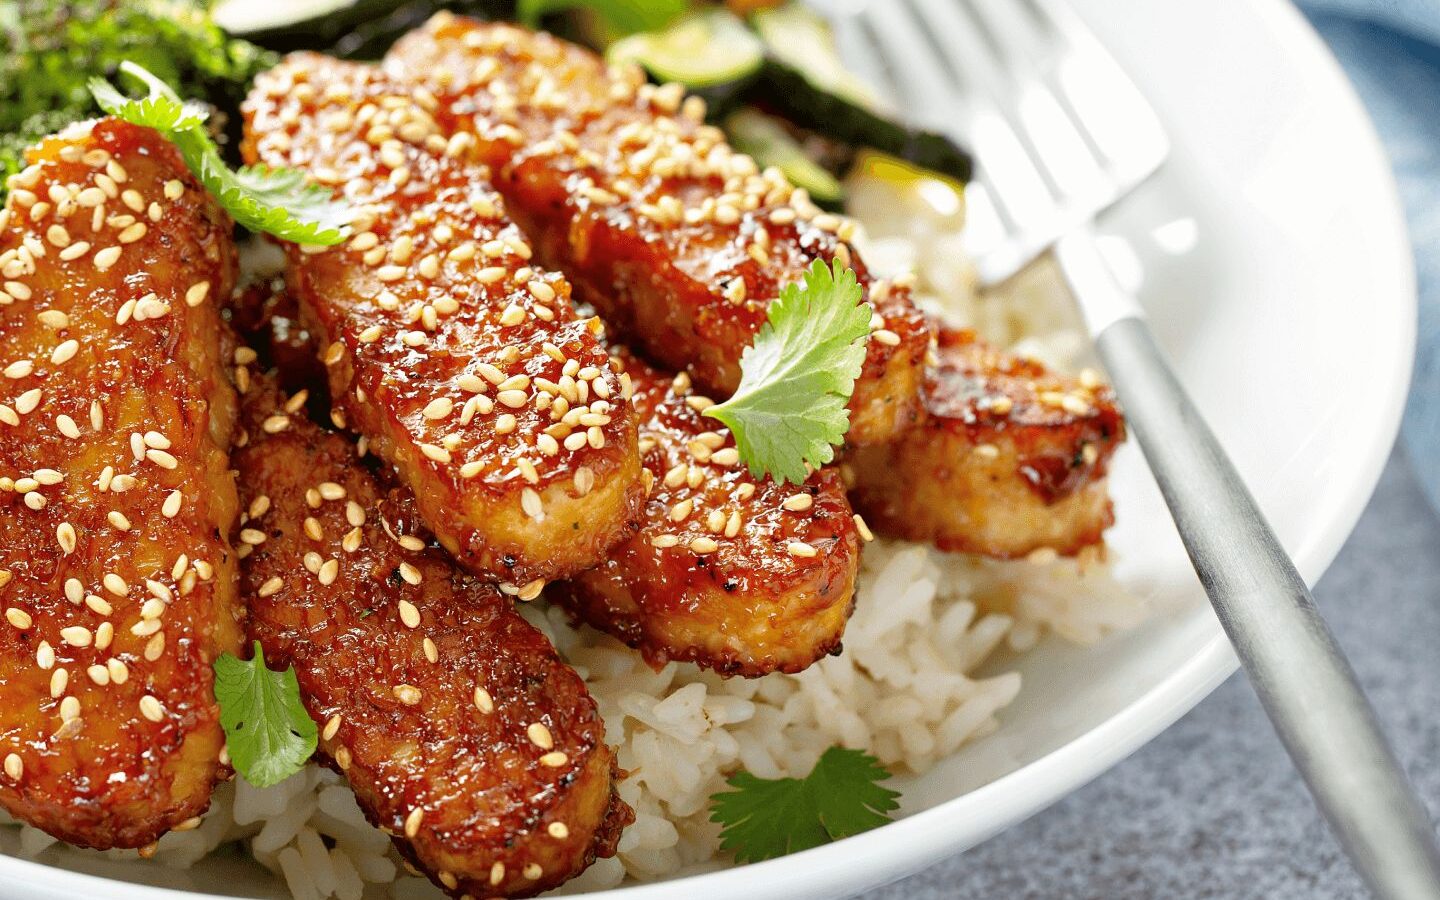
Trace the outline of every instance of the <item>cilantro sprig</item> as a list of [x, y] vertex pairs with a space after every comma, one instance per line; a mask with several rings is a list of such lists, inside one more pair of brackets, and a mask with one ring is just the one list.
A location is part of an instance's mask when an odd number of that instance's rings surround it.
[[293, 666], [282, 673], [267, 669], [261, 644], [255, 641], [253, 659], [246, 661], [227, 653], [216, 659], [214, 691], [221, 710], [221, 724], [227, 738], [227, 749], [234, 767], [247, 781], [258, 787], [266, 787], [283, 781], [303, 768], [317, 747], [317, 727], [300, 701], [298, 680]]
[[768, 309], [768, 320], [741, 357], [742, 382], [729, 400], [706, 409], [703, 414], [725, 423], [735, 437], [737, 449], [754, 476], [768, 475], [782, 482], [802, 483], [807, 476], [806, 464], [817, 467], [830, 462], [849, 427], [848, 403], [865, 359], [871, 314], [853, 272], [836, 262], [831, 269], [818, 259], [805, 274], [803, 284], [788, 284]]
[[740, 862], [756, 862], [815, 847], [878, 827], [890, 821], [889, 813], [898, 808], [898, 793], [878, 784], [892, 776], [875, 758], [861, 751], [832, 747], [824, 752], [807, 778], [760, 779], [742, 770], [726, 780], [732, 790], [711, 795], [711, 821], [722, 824], [721, 846]]
[[250, 165], [233, 171], [224, 162], [205, 128], [209, 110], [201, 104], [182, 101], [170, 86], [134, 62], [122, 62], [119, 70], [149, 88], [146, 97], [131, 99], [102, 78], [91, 78], [88, 87], [102, 110], [132, 124], [156, 129], [179, 149], [188, 167], [235, 221], [251, 231], [269, 234], [284, 240], [313, 245], [334, 245], [344, 240], [351, 211], [333, 198], [330, 191], [319, 185], [307, 185], [301, 172]]

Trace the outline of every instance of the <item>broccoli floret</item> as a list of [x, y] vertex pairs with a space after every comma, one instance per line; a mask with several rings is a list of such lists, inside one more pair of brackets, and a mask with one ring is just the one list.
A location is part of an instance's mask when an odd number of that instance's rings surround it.
[[196, 5], [165, 0], [0, 0], [0, 179], [22, 168], [24, 150], [42, 137], [72, 122], [98, 115], [85, 84], [95, 75], [113, 79], [121, 61], [132, 60], [178, 88], [184, 96], [206, 100], [223, 112], [236, 110], [253, 76], [274, 64], [274, 55], [244, 41], [229, 38]]

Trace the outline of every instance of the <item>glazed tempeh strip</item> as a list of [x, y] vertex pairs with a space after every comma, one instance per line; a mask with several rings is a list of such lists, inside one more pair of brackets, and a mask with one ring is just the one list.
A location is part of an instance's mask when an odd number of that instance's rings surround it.
[[1071, 555], [1100, 544], [1113, 516], [1106, 484], [1108, 462], [1125, 435], [1124, 421], [1111, 393], [1091, 372], [1076, 380], [1058, 375], [1035, 362], [998, 352], [967, 330], [942, 327], [938, 329], [938, 363], [929, 369], [924, 394], [928, 415], [923, 423], [891, 446], [859, 449], [848, 460], [856, 483], [851, 498], [879, 532], [910, 540], [933, 542], [942, 549], [1013, 559], [1033, 553]]
[[729, 432], [699, 414], [709, 400], [690, 389], [688, 376], [661, 372], [621, 349], [616, 364], [630, 381], [641, 417], [641, 446], [648, 494], [638, 534], [614, 547], [607, 562], [555, 588], [551, 594], [584, 620], [637, 648], [656, 666], [673, 659], [693, 662], [721, 673], [757, 676], [777, 671], [797, 672], [838, 648], [853, 602], [863, 524], [853, 515], [837, 470], [828, 467], [813, 474], [804, 485], [779, 485], [769, 479], [754, 480], [739, 458]]
[[0, 374], [0, 539], [0, 804], [17, 817], [73, 844], [91, 847], [143, 847], [204, 812], [222, 765], [224, 738], [212, 689], [212, 660], [240, 645], [233, 555], [226, 540], [237, 510], [227, 454], [235, 416], [233, 393], [223, 376], [217, 299], [229, 295], [236, 269], [230, 222], [188, 172], [174, 147], [150, 130], [109, 119], [73, 126], [29, 153], [30, 166], [13, 177], [0, 224]]
[[553, 37], [498, 23], [483, 23], [442, 13], [398, 43], [386, 59], [386, 69], [437, 99], [436, 116], [444, 133], [473, 139], [517, 221], [534, 240], [540, 260], [563, 270], [576, 286], [577, 297], [592, 304], [621, 337], [672, 369], [686, 369], [720, 400], [738, 385], [740, 356], [765, 320], [767, 307], [785, 283], [798, 282], [814, 259], [838, 259], [854, 268], [876, 312], [867, 360], [852, 399], [850, 444], [888, 441], [915, 421], [929, 331], [910, 299], [908, 285], [873, 278], [849, 242], [854, 224], [819, 209], [774, 170], [759, 171], [753, 160], [730, 149], [719, 130], [703, 124], [704, 103], [671, 85], [659, 89], [644, 83], [638, 70], [614, 71], [589, 51]]
[[300, 167], [363, 211], [348, 244], [327, 251], [291, 246], [288, 278], [309, 328], [321, 342], [336, 407], [377, 453], [397, 468], [441, 542], [467, 567], [526, 599], [537, 595], [545, 580], [589, 568], [623, 534], [639, 499], [636, 420], [600, 342], [598, 321], [577, 319], [564, 278], [530, 266], [531, 251], [489, 185], [484, 167], [468, 159], [465, 138], [442, 138], [425, 105], [369, 67], [302, 53], [261, 77], [246, 105], [246, 156], [263, 163]]
[[270, 667], [295, 666], [306, 708], [321, 729], [321, 758], [346, 775], [370, 821], [391, 832], [402, 853], [452, 896], [525, 896], [549, 889], [578, 874], [598, 855], [609, 856], [631, 811], [613, 793], [614, 756], [603, 741], [604, 726], [580, 678], [498, 590], [458, 571], [449, 557], [426, 540], [408, 490], [383, 490], [358, 460], [353, 443], [306, 420], [302, 394], [284, 401], [266, 378], [256, 378], [246, 398], [243, 445], [234, 452], [246, 514], [239, 536], [243, 593], [250, 605], [249, 634], [262, 643]]

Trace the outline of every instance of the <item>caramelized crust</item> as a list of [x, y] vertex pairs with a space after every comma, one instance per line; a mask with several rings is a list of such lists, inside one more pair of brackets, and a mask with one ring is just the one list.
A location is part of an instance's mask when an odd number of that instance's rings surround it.
[[851, 609], [860, 553], [859, 530], [837, 471], [827, 468], [814, 473], [804, 486], [782, 486], [766, 478], [757, 482], [739, 460], [728, 431], [699, 415], [685, 375], [672, 378], [621, 349], [615, 362], [630, 380], [642, 423], [643, 479], [649, 488], [639, 533], [613, 548], [607, 561], [550, 592], [580, 618], [641, 650], [655, 667], [673, 659], [693, 662], [724, 674], [758, 676], [777, 671], [798, 672], [826, 654], [837, 651]]
[[528, 265], [532, 253], [488, 184], [486, 168], [468, 159], [465, 142], [442, 139], [428, 111], [372, 68], [301, 53], [259, 79], [245, 107], [249, 160], [299, 167], [363, 210], [348, 244], [328, 250], [290, 246], [289, 283], [301, 305], [305, 326], [320, 340], [333, 397], [348, 424], [366, 436], [375, 452], [395, 466], [442, 544], [468, 567], [527, 599], [538, 594], [545, 580], [588, 568], [622, 535], [639, 500], [636, 422], [599, 340], [599, 321], [577, 319], [566, 280]]
[[906, 539], [931, 541], [944, 550], [978, 553], [1001, 558], [1021, 557], [1046, 548], [1067, 556], [1100, 542], [1113, 517], [1105, 481], [1110, 458], [1125, 436], [1124, 421], [1109, 389], [1089, 378], [1079, 381], [1052, 373], [1040, 364], [997, 352], [967, 330], [940, 328], [937, 364], [928, 371], [924, 395], [928, 416], [922, 424], [891, 446], [859, 449], [848, 459], [856, 481], [850, 498], [879, 532]]
[[703, 124], [704, 102], [684, 97], [678, 84], [656, 89], [635, 70], [612, 70], [590, 51], [541, 33], [441, 14], [399, 42], [386, 59], [386, 69], [437, 98], [436, 118], [444, 132], [472, 137], [518, 222], [534, 238], [539, 258], [572, 278], [579, 298], [593, 305], [618, 334], [670, 368], [690, 370], [699, 384], [723, 399], [739, 384], [741, 354], [765, 320], [767, 306], [785, 284], [798, 281], [814, 259], [838, 259], [854, 268], [876, 313], [868, 358], [852, 399], [851, 445], [888, 441], [915, 421], [928, 328], [910, 300], [907, 284], [874, 279], [848, 243], [853, 224], [820, 210], [774, 170], [758, 171], [753, 159], [732, 151], [718, 129]]
[[359, 462], [354, 445], [305, 419], [298, 395], [284, 405], [270, 381], [258, 378], [245, 399], [243, 445], [234, 454], [247, 514], [238, 535], [243, 593], [250, 603], [249, 635], [262, 643], [270, 667], [295, 666], [306, 708], [321, 728], [320, 756], [346, 775], [371, 823], [390, 831], [403, 854], [453, 896], [527, 896], [557, 886], [601, 856], [609, 856], [632, 812], [613, 792], [615, 765], [598, 713], [580, 678], [498, 590], [458, 571], [446, 553], [428, 542], [410, 493], [401, 487], [385, 491]]
[[109, 119], [74, 126], [29, 153], [30, 167], [13, 177], [0, 226], [0, 471], [0, 596], [6, 620], [0, 624], [0, 802], [10, 813], [70, 843], [94, 848], [143, 847], [206, 810], [225, 744], [212, 689], [212, 660], [241, 644], [233, 555], [226, 539], [237, 510], [227, 453], [234, 422], [234, 395], [223, 376], [216, 299], [228, 296], [236, 271], [230, 224], [188, 172], [175, 149], [154, 132]]

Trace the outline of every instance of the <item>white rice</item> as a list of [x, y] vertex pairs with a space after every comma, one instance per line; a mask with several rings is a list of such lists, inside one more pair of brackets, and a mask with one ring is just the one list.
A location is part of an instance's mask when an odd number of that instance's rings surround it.
[[[523, 610], [587, 680], [628, 777], [618, 790], [636, 812], [636, 822], [622, 835], [617, 858], [599, 861], [561, 893], [578, 893], [725, 864], [718, 851], [718, 826], [709, 822], [708, 800], [739, 767], [763, 778], [805, 775], [825, 749], [836, 744], [868, 751], [898, 774], [920, 774], [970, 741], [994, 732], [1000, 711], [1022, 690], [1020, 674], [1004, 669], [1007, 656], [1032, 648], [1047, 631], [1083, 644], [1139, 622], [1147, 611], [1110, 578], [1101, 554], [1059, 561], [1040, 553], [1026, 562], [998, 562], [936, 552], [924, 546], [878, 540], [865, 549], [855, 613], [846, 630], [843, 655], [826, 658], [799, 675], [726, 680], [688, 665], [670, 664], [657, 672], [616, 641], [589, 628], [569, 628], [562, 611], [538, 601]], [[313, 765], [280, 785], [259, 790], [240, 780], [220, 787], [199, 829], [163, 837], [151, 865], [184, 870], [225, 845], [237, 844], [280, 879], [295, 900], [439, 897], [427, 880], [407, 875], [388, 838], [368, 825], [340, 776]], [[1085, 343], [1069, 301], [1047, 264], [1035, 266], [1002, 295], [980, 296], [960, 245], [961, 203], [937, 183], [921, 182], [905, 187], [864, 179], [851, 181], [852, 209], [868, 230], [863, 249], [872, 269], [916, 271], [922, 303], [976, 327], [993, 339], [1063, 368], [1075, 365]], [[17, 855], [92, 868], [106, 857], [134, 861], [133, 850], [101, 854], [58, 847], [43, 831], [20, 826]]]

